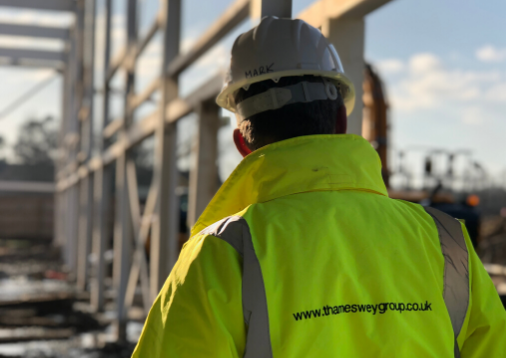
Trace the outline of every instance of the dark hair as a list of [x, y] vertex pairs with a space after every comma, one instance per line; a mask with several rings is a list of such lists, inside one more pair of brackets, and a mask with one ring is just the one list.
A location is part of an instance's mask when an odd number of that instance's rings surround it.
[[[268, 144], [283, 140], [300, 136], [318, 134], [331, 134], [335, 133], [336, 119], [339, 110], [343, 103], [340, 94], [336, 100], [321, 100], [305, 103], [296, 103], [288, 105], [276, 110], [271, 110], [256, 114], [245, 120], [240, 124], [239, 129], [251, 150], [255, 150]], [[268, 80], [252, 84], [247, 91], [241, 88], [234, 97], [237, 104], [246, 99], [275, 87], [283, 87], [295, 84], [303, 81], [312, 82], [321, 82], [323, 78], [309, 75], [304, 76], [288, 77], [280, 78], [278, 84], [272, 80]]]

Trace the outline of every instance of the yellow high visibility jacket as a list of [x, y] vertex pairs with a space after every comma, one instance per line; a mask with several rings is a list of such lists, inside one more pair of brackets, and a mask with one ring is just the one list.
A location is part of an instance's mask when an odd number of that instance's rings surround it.
[[466, 231], [457, 221], [408, 202], [390, 199], [383, 182], [379, 157], [367, 141], [356, 135], [315, 135], [295, 138], [266, 146], [247, 156], [223, 185], [193, 228], [191, 238], [184, 247], [178, 261], [151, 309], [133, 357], [168, 358], [220, 357], [289, 358], [331, 357], [500, 358], [506, 357], [506, 314], [491, 280], [473, 249]]

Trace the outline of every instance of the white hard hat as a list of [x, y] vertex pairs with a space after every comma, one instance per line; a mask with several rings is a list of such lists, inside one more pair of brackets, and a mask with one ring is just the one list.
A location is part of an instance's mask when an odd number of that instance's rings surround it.
[[[246, 118], [250, 115], [272, 109], [276, 109], [288, 104], [300, 102], [309, 102], [313, 100], [336, 99], [336, 89], [334, 85], [339, 89], [348, 114], [352, 112], [355, 101], [355, 91], [352, 82], [346, 77], [339, 57], [334, 47], [319, 30], [301, 20], [293, 19], [279, 19], [275, 17], [265, 17], [258, 26], [238, 37], [233, 45], [230, 69], [221, 92], [216, 99], [218, 105], [235, 113], [239, 117]], [[299, 76], [305, 75], [319, 76], [324, 79], [323, 83], [303, 82], [299, 85], [272, 89], [259, 95], [254, 96], [236, 105], [234, 96], [240, 88], [248, 89], [251, 84], [267, 80], [279, 81], [280, 77]]]

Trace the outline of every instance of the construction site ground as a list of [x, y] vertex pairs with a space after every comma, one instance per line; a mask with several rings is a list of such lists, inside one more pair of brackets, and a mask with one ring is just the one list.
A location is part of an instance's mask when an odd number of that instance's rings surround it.
[[126, 358], [131, 356], [135, 343], [142, 328], [142, 322], [133, 322], [127, 327], [129, 342], [119, 344], [114, 342], [113, 328], [114, 310], [110, 305], [105, 313], [93, 314], [89, 303], [89, 295], [78, 292], [60, 259], [60, 251], [48, 242], [35, 242], [27, 240], [0, 240], [0, 357], [60, 358], [73, 357], [100, 358]]

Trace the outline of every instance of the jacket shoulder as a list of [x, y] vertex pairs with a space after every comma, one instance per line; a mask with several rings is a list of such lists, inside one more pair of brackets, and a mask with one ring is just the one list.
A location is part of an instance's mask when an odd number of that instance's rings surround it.
[[236, 214], [225, 218], [211, 225], [204, 229], [194, 237], [203, 237], [212, 236], [220, 239], [228, 243], [242, 256], [244, 251], [244, 240], [251, 238], [250, 228], [247, 222], [243, 216], [239, 214]]

